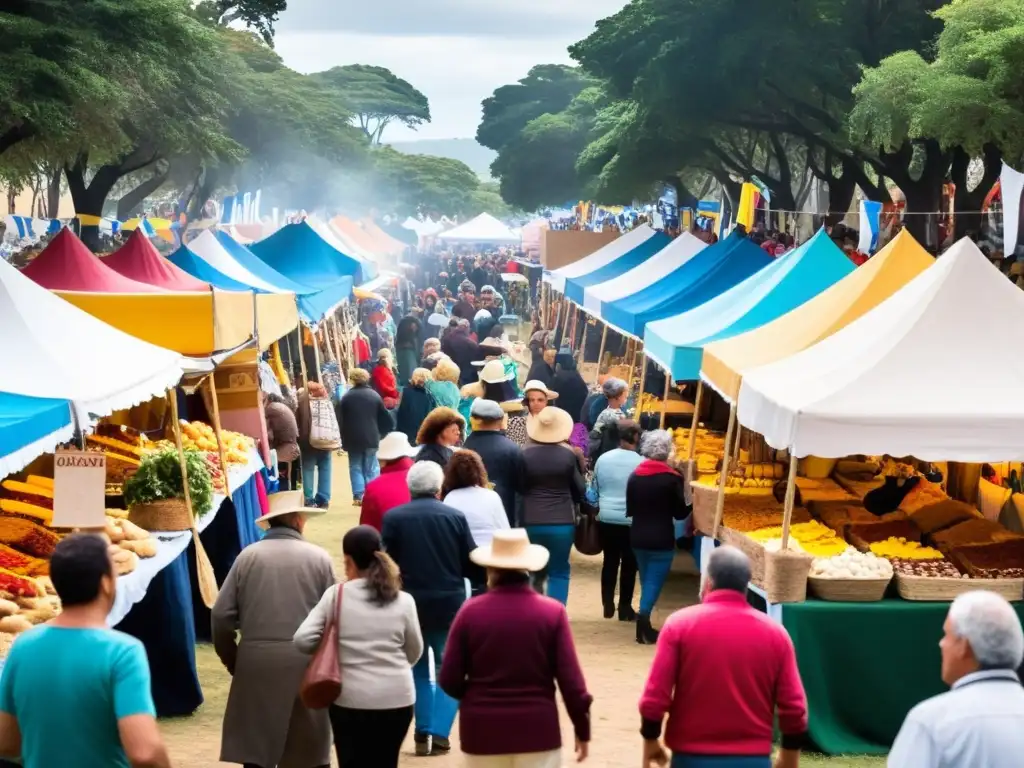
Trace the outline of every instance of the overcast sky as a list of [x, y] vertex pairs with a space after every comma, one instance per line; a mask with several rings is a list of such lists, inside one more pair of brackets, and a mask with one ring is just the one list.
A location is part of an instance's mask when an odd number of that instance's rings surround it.
[[366, 64], [386, 67], [424, 92], [430, 100], [433, 122], [413, 132], [400, 125], [387, 128], [385, 142], [422, 138], [473, 138], [480, 118], [480, 104], [496, 87], [521, 79], [534, 64], [570, 62], [566, 47], [588, 35], [597, 19], [612, 15], [625, 5], [626, 0], [392, 0], [355, 2], [351, 0], [291, 0], [277, 27], [276, 48], [288, 66], [307, 73], [347, 64]]

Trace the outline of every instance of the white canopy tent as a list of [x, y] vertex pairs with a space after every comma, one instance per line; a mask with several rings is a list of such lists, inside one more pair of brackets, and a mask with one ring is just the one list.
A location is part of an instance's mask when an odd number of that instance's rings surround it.
[[706, 244], [689, 233], [685, 232], [671, 243], [646, 261], [621, 276], [585, 289], [583, 307], [588, 313], [601, 317], [602, 302], [613, 302], [635, 294], [664, 279], [704, 249]]
[[602, 268], [641, 245], [656, 234], [655, 230], [646, 225], [641, 225], [604, 246], [588, 256], [564, 267], [544, 273], [543, 281], [549, 283], [554, 290], [564, 294], [566, 280], [583, 276]]
[[498, 243], [507, 244], [520, 242], [521, 237], [515, 234], [497, 219], [489, 214], [484, 213], [469, 221], [441, 234], [440, 239], [450, 241], [478, 243]]
[[1024, 460], [1024, 361], [1014, 352], [1006, 332], [1024, 323], [1024, 293], [997, 270], [970, 240], [964, 238], [920, 275], [882, 303], [830, 337], [782, 361], [743, 372], [738, 414], [740, 424], [762, 434], [772, 447], [790, 449], [795, 456], [837, 457], [852, 454], [911, 455], [919, 459], [976, 462]]
[[71, 400], [83, 427], [89, 420], [89, 415], [105, 415], [161, 395], [180, 380], [186, 362], [181, 355], [137, 339], [99, 320], [38, 285], [5, 261], [0, 260], [0, 340], [0, 392], [44, 398]]

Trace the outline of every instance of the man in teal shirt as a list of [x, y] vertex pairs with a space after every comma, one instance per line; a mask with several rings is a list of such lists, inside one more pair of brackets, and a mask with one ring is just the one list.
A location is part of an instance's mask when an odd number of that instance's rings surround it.
[[51, 577], [64, 611], [52, 621], [22, 634], [14, 643], [0, 678], [0, 757], [21, 757], [24, 768], [53, 768], [64, 765], [79, 768], [169, 768], [171, 764], [156, 723], [148, 662], [140, 641], [108, 628], [105, 621], [114, 600], [116, 578], [105, 540], [93, 534], [73, 534], [58, 543], [51, 560]]

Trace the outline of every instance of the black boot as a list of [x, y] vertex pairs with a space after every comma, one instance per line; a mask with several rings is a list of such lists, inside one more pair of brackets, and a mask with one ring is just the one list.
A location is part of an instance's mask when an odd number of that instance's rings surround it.
[[640, 614], [637, 620], [636, 641], [640, 644], [656, 644], [659, 633], [652, 627], [649, 615]]
[[605, 602], [603, 606], [603, 615], [605, 619], [610, 619], [614, 616], [615, 612], [615, 606], [613, 602]]
[[636, 613], [629, 604], [620, 604], [618, 611], [618, 620], [624, 622], [634, 622], [638, 619]]

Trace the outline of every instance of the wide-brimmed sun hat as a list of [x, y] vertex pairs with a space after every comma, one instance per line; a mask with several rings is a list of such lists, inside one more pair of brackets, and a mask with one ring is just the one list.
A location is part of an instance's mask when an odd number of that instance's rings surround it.
[[476, 565], [498, 569], [536, 572], [541, 570], [548, 564], [549, 552], [545, 547], [530, 543], [526, 530], [521, 528], [494, 531], [492, 542], [489, 546], [479, 547], [471, 552], [470, 558]]
[[529, 438], [535, 442], [547, 444], [555, 444], [568, 441], [574, 426], [572, 418], [566, 411], [552, 406], [547, 406], [539, 414], [527, 419], [527, 433]]
[[269, 511], [255, 520], [256, 524], [265, 529], [269, 526], [270, 519], [294, 513], [299, 513], [309, 517], [327, 514], [325, 509], [310, 508], [305, 506], [302, 491], [288, 491], [267, 495]]
[[543, 392], [549, 401], [558, 398], [558, 393], [548, 389], [544, 384], [544, 383], [538, 380], [529, 380], [523, 388], [524, 396], [531, 391], [536, 391]]
[[488, 361], [483, 365], [479, 375], [480, 381], [489, 384], [493, 384], [510, 381], [512, 376], [506, 372], [504, 364], [501, 360], [496, 359]]
[[390, 433], [380, 441], [376, 457], [380, 460], [391, 461], [406, 457], [414, 457], [418, 452], [419, 448], [411, 445], [408, 437], [405, 433], [396, 431]]

